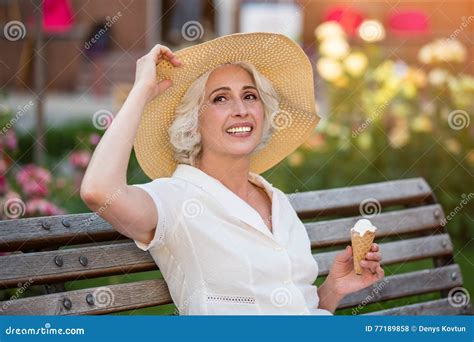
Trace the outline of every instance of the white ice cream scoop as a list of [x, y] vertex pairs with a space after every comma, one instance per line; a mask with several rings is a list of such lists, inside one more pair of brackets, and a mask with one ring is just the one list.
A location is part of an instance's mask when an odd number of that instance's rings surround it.
[[374, 226], [372, 224], [369, 219], [359, 219], [351, 230], [352, 231], [358, 232], [360, 236], [363, 236], [367, 230], [368, 231], [375, 232], [377, 228]]

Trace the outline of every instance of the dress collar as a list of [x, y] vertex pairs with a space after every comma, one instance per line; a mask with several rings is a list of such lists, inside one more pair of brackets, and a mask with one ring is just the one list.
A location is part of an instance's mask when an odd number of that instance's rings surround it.
[[272, 210], [271, 214], [272, 222], [272, 234], [257, 211], [218, 180], [197, 168], [186, 164], [179, 164], [171, 177], [183, 179], [194, 184], [210, 195], [216, 198], [218, 203], [222, 205], [227, 211], [231, 215], [246, 223], [264, 235], [281, 243], [285, 242], [287, 237], [280, 229], [278, 220], [280, 209], [280, 203], [272, 185], [261, 176], [255, 173], [249, 172], [248, 180], [258, 186], [263, 188], [270, 198], [272, 203]]

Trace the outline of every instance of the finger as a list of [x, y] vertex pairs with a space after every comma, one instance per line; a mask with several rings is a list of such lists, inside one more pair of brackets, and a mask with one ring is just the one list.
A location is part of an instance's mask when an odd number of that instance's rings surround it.
[[385, 273], [382, 267], [379, 265], [376, 269], [377, 278], [380, 279], [382, 279], [384, 277]]
[[368, 269], [373, 273], [375, 273], [378, 266], [380, 266], [380, 263], [375, 261], [370, 261], [363, 259], [365, 260], [361, 260], [360, 264], [362, 268]]
[[372, 252], [376, 252], [379, 251], [379, 245], [377, 243], [373, 243], [371, 246], [371, 250]]
[[350, 246], [346, 246], [345, 250], [344, 250], [336, 255], [336, 261], [346, 263], [344, 262], [348, 262], [352, 257], [352, 247]]
[[166, 59], [166, 60], [170, 61], [173, 65], [178, 66], [182, 64], [182, 63], [168, 47], [158, 44], [156, 46], [151, 49], [149, 53], [153, 58], [156, 64], [158, 63], [160, 58]]
[[382, 256], [380, 252], [368, 252], [365, 257], [366, 260], [376, 261], [380, 262], [382, 260]]

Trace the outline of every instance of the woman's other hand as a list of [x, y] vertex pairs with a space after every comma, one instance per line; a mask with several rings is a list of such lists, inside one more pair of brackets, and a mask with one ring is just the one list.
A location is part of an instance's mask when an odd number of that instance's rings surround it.
[[363, 260], [361, 260], [362, 274], [358, 275], [355, 273], [353, 261], [353, 252], [351, 246], [347, 246], [345, 250], [337, 254], [328, 276], [332, 280], [333, 290], [342, 296], [352, 293], [367, 287], [378, 281], [384, 277], [384, 271], [380, 265], [380, 262], [382, 258], [379, 247], [376, 243], [373, 243], [369, 252], [368, 252]]

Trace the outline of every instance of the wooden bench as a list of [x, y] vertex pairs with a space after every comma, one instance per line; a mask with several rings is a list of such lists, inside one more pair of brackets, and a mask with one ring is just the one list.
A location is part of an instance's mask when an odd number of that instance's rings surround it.
[[[340, 304], [339, 309], [349, 308], [353, 314], [359, 314], [363, 306], [370, 304], [379, 308], [385, 308], [379, 302], [401, 298], [408, 298], [404, 304], [409, 304], [369, 313], [382, 315], [421, 314], [438, 314], [443, 315], [472, 314], [471, 304], [455, 302], [449, 296], [449, 291], [463, 286], [460, 268], [453, 260], [453, 245], [443, 223], [445, 217], [442, 207], [437, 203], [430, 187], [422, 178], [402, 180], [327, 190], [302, 192], [289, 195], [289, 199], [306, 226], [320, 271], [319, 278], [327, 275], [335, 254], [349, 243], [349, 228], [361, 217], [360, 210], [364, 204], [374, 205], [378, 214], [370, 219], [378, 227], [376, 240], [380, 245], [383, 255], [383, 265], [393, 265], [391, 273], [386, 266], [386, 277], [371, 287], [349, 295]], [[132, 241], [115, 232], [108, 223], [92, 213], [0, 221], [0, 251], [11, 252], [0, 257], [0, 279], [1, 289], [8, 289], [10, 296], [0, 303], [1, 314], [54, 315], [99, 314], [112, 313], [148, 307], [173, 304], [167, 286], [163, 279], [133, 281], [100, 287], [66, 291], [69, 283], [78, 280], [156, 270], [156, 266], [149, 253], [139, 250]], [[426, 268], [402, 273], [395, 271], [400, 267], [404, 267], [416, 260], [423, 260]], [[414, 304], [409, 297], [433, 292], [437, 298]], [[30, 297], [21, 298], [29, 287], [43, 288], [43, 292]]]

